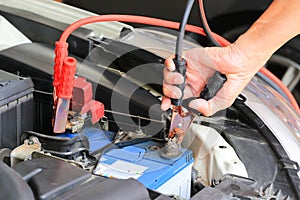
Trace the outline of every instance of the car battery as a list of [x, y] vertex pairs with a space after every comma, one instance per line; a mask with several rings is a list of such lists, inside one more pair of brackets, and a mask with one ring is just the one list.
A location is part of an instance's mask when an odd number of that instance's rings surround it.
[[20, 144], [20, 136], [23, 131], [33, 129], [34, 109], [34, 100], [33, 96], [34, 86], [30, 78], [26, 78], [16, 75], [0, 70], [0, 148], [14, 148]]
[[132, 178], [136, 179], [149, 189], [168, 195], [177, 195], [185, 199], [190, 199], [191, 181], [191, 176], [193, 161], [193, 156], [191, 151], [185, 148], [180, 149], [181, 153], [179, 157], [171, 159], [167, 159], [160, 156], [160, 152], [163, 147], [162, 143], [151, 141], [145, 142], [121, 148], [116, 147], [114, 148], [110, 148], [103, 152], [98, 164], [94, 171], [95, 174], [107, 177], [112, 177], [122, 179]]

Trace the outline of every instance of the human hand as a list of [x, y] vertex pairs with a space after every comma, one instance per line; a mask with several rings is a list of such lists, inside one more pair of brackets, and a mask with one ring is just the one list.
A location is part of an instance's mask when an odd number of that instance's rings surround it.
[[[193, 100], [189, 103], [189, 107], [197, 110], [206, 116], [209, 116], [220, 110], [227, 108], [233, 103], [236, 98], [264, 63], [265, 59], [259, 59], [251, 52], [246, 52], [242, 50], [235, 44], [224, 47], [217, 47], [195, 48], [182, 53], [187, 62], [186, 83], [183, 98], [185, 99], [191, 97], [198, 97], [209, 79], [213, 75], [216, 70], [226, 75], [227, 80], [217, 94], [211, 99], [207, 101], [203, 99], [199, 99]], [[180, 89], [174, 84], [182, 84], [184, 80], [182, 75], [174, 71], [175, 67], [171, 57], [165, 60], [166, 67], [164, 70], [164, 76], [163, 91], [165, 96], [163, 97], [161, 106], [162, 110], [167, 110], [171, 105], [171, 98], [179, 99], [182, 95]]]

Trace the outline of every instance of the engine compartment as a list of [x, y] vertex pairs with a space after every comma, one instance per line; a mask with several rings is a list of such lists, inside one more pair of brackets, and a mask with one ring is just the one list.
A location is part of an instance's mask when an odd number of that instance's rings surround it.
[[[0, 14], [32, 41], [10, 47], [0, 51], [0, 88], [1, 92], [0, 107], [1, 122], [0, 126], [1, 146], [0, 156], [4, 162], [0, 166], [6, 180], [12, 180], [11, 187], [15, 188], [14, 192], [6, 189], [8, 182], [0, 181], [1, 198], [10, 199], [100, 199], [126, 199], [125, 195], [130, 199], [178, 199], [182, 198], [201, 199], [298, 199], [300, 190], [297, 163], [291, 160], [280, 143], [262, 119], [246, 105], [247, 97], [241, 95], [231, 107], [209, 118], [198, 116], [183, 143], [182, 156], [176, 159], [170, 160], [159, 157], [158, 153], [165, 142], [166, 132], [170, 122], [170, 111], [165, 113], [160, 110], [161, 87], [163, 79], [162, 74], [165, 49], [146, 47], [144, 38], [128, 42], [129, 35], [144, 33], [153, 37], [150, 42], [160, 40], [167, 43], [176, 37], [172, 34], [150, 29], [133, 31], [125, 28], [118, 39], [91, 37], [89, 28], [78, 29], [69, 39], [69, 51], [78, 60], [77, 77], [85, 77], [92, 87], [93, 98], [105, 105], [105, 116], [95, 125], [90, 124], [91, 112], [86, 115], [83, 128], [75, 128], [63, 135], [57, 135], [52, 133], [53, 99], [53, 88], [52, 83], [54, 52], [54, 43], [61, 33], [66, 24], [36, 16], [26, 11], [0, 6]], [[97, 171], [97, 167], [112, 165], [110, 169], [122, 166], [122, 170], [131, 170], [142, 175], [136, 180], [119, 178], [117, 172]], [[146, 173], [154, 165], [159, 166], [152, 171], [157, 174]], [[145, 174], [150, 177], [145, 181], [141, 180]], [[254, 79], [252, 84], [259, 84], [259, 79]], [[155, 162], [147, 166], [140, 162]], [[194, 45], [186, 41], [187, 48]], [[20, 187], [27, 189], [25, 195]]]

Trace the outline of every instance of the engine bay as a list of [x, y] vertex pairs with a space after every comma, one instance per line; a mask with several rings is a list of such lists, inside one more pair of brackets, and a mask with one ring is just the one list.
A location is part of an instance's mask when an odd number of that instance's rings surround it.
[[[57, 134], [53, 132], [54, 107], [58, 105], [53, 100], [54, 89], [53, 84], [55, 43], [65, 28], [67, 24], [25, 9], [0, 4], [1, 28], [18, 40], [14, 43], [7, 39], [0, 52], [0, 173], [2, 177], [0, 183], [0, 198], [7, 199], [298, 199], [300, 191], [299, 167], [297, 160], [293, 160], [264, 117], [268, 118], [278, 117], [278, 112], [269, 108], [259, 99], [258, 90], [266, 91], [270, 99], [279, 99], [277, 108], [283, 113], [291, 113], [290, 118], [286, 118], [282, 129], [290, 135], [299, 133], [299, 116], [265, 83], [256, 76], [231, 107], [210, 117], [199, 115], [195, 116], [180, 146], [165, 146], [169, 142], [168, 133], [171, 122], [171, 109], [165, 112], [160, 109], [162, 90], [164, 59], [174, 52], [176, 37], [171, 30], [161, 29], [151, 27], [137, 28], [124, 24], [108, 24], [98, 27], [98, 32], [89, 27], [78, 28], [68, 39], [69, 53], [77, 61], [77, 66], [72, 97], [69, 102], [68, 118], [65, 132]], [[201, 44], [187, 38], [183, 45], [184, 49], [208, 45], [202, 37]], [[72, 11], [72, 7], [49, 1], [48, 9], [54, 6], [67, 9], [69, 18], [79, 10]], [[263, 116], [254, 108], [259, 103], [261, 110], [268, 109], [272, 116]], [[170, 155], [166, 152], [166, 147], [170, 148], [174, 154]]]

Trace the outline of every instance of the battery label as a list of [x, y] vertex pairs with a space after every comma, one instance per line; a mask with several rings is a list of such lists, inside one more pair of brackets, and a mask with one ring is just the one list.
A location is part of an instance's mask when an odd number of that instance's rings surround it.
[[132, 178], [137, 179], [149, 168], [144, 166], [143, 166], [127, 162], [119, 160], [116, 161], [110, 165], [101, 163], [99, 163], [94, 171], [95, 174], [107, 177], [111, 177], [121, 179], [125, 179]]

